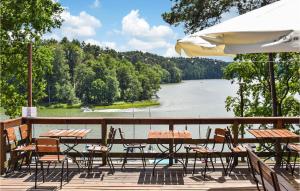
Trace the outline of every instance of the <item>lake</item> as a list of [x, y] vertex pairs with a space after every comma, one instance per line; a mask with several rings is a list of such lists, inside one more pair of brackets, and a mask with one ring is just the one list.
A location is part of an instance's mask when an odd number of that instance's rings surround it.
[[[236, 91], [238, 90], [238, 85], [234, 84], [227, 80], [223, 80], [191, 80], [176, 84], [168, 84], [162, 85], [158, 95], [161, 105], [147, 108], [135, 108], [119, 110], [103, 110], [95, 112], [83, 112], [79, 109], [65, 109], [63, 113], [54, 111], [55, 109], [51, 111], [41, 110], [38, 114], [38, 116], [61, 116], [66, 117], [70, 116], [87, 117], [232, 117], [234, 116], [232, 112], [227, 112], [225, 108], [225, 101], [227, 96], [234, 96]], [[167, 125], [116, 125], [113, 127], [124, 129], [127, 138], [146, 138], [149, 130], [169, 129]], [[56, 128], [87, 128], [93, 130], [88, 134], [88, 138], [97, 138], [101, 137], [101, 129], [99, 125], [33, 125], [33, 136], [38, 137], [40, 133]], [[187, 125], [188, 130], [192, 132], [193, 138], [204, 138], [207, 125]], [[186, 129], [185, 125], [179, 125], [174, 128], [180, 130]], [[213, 128], [218, 127], [225, 127], [225, 125], [209, 125]]]

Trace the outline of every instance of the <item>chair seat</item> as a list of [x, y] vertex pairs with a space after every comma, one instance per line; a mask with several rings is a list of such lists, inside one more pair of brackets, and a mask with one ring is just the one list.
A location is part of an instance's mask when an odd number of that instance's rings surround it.
[[287, 147], [289, 149], [292, 151], [300, 153], [300, 145], [298, 144], [289, 143]]
[[99, 145], [92, 145], [87, 148], [88, 151], [101, 152], [107, 152], [108, 150], [109, 149], [105, 146]]
[[15, 151], [25, 152], [26, 151], [35, 151], [36, 147], [35, 145], [31, 144], [29, 145], [21, 146], [16, 148]]
[[236, 147], [232, 148], [232, 152], [237, 153], [246, 153], [246, 148], [245, 147], [241, 145], [237, 145]]
[[131, 143], [133, 144], [129, 144], [124, 147], [129, 148], [145, 148], [146, 146], [146, 144], [142, 143], [143, 144], [137, 143]]
[[39, 161], [46, 162], [58, 162], [62, 161], [66, 159], [66, 155], [45, 155], [41, 157], [40, 156]]
[[191, 145], [185, 145], [184, 148], [187, 149], [191, 149], [189, 150], [196, 149], [202, 147], [202, 146], [194, 144], [189, 144]]
[[195, 149], [193, 149], [193, 150], [198, 153], [204, 153], [208, 154], [218, 152], [216, 151], [215, 150], [203, 147], [199, 147]]

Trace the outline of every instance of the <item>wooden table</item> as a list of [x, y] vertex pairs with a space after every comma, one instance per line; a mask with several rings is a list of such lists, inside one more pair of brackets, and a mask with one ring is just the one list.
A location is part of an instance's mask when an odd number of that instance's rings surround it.
[[[153, 174], [154, 174], [156, 166], [163, 160], [168, 158], [169, 160], [173, 160], [173, 159], [175, 155], [181, 148], [185, 140], [192, 139], [191, 133], [188, 131], [181, 131], [172, 130], [168, 131], [150, 131], [148, 135], [148, 139], [151, 140], [155, 140], [158, 148], [161, 152], [154, 160]], [[162, 144], [162, 140], [169, 140], [170, 143], [168, 147]], [[185, 162], [178, 159], [178, 163], [179, 161], [183, 166], [185, 173], [186, 171], [186, 167], [184, 163]], [[174, 152], [173, 148], [175, 148]]]
[[[83, 154], [74, 148], [79, 144], [77, 140], [82, 139], [87, 136], [87, 134], [92, 130], [88, 129], [54, 129], [40, 135], [40, 137], [48, 137], [61, 139], [62, 138], [71, 138], [75, 139], [75, 142], [71, 145], [66, 143], [62, 143], [68, 148], [62, 153], [65, 153], [67, 156], [70, 151], [74, 151], [83, 157], [83, 159], [85, 158]], [[75, 158], [73, 158], [73, 160], [77, 165], [80, 170], [79, 165]]]
[[[280, 142], [283, 142], [283, 139], [286, 139], [286, 146], [289, 142], [289, 139], [298, 137], [300, 136], [286, 129], [251, 129], [247, 131], [250, 133], [261, 142], [261, 144], [264, 149], [263, 151], [275, 152], [276, 161], [276, 165], [277, 167], [280, 163], [282, 158], [281, 156], [282, 154], [281, 150], [280, 152], [277, 152], [273, 149], [274, 145], [267, 146], [266, 144], [267, 139], [275, 139], [276, 141], [276, 145], [279, 145], [278, 148], [281, 149], [280, 146]], [[272, 157], [271, 156], [265, 159], [266, 160]]]

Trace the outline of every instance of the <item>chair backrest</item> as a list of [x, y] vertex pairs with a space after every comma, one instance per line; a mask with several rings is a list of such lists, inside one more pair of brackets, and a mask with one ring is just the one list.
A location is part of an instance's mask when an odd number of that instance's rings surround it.
[[29, 128], [27, 124], [22, 124], [24, 125], [20, 125], [19, 129], [21, 138], [22, 140], [26, 140], [26, 142], [29, 141]]
[[118, 127], [119, 134], [121, 139], [124, 140], [125, 138], [125, 134], [120, 127], [119, 129]]
[[60, 149], [59, 144], [59, 139], [53, 138], [36, 138], [35, 140], [36, 148], [36, 152], [39, 156], [44, 153], [51, 154], [57, 154], [59, 160]]
[[220, 152], [222, 152], [224, 148], [224, 146], [226, 142], [226, 133], [227, 133], [226, 129], [220, 128], [216, 128], [215, 130], [214, 139], [213, 148], [214, 148], [216, 143], [222, 143], [222, 147]]
[[10, 127], [5, 129], [6, 133], [7, 140], [8, 144], [11, 144], [12, 141], [15, 145], [17, 142], [17, 138], [16, 136], [14, 127]]
[[228, 127], [225, 129], [227, 130], [226, 133], [226, 139], [228, 147], [230, 150], [234, 148], [236, 145], [234, 143], [230, 128]]
[[[263, 181], [263, 185], [265, 189], [266, 190], [270, 190], [274, 189], [274, 191], [280, 191], [279, 180], [278, 182], [277, 176], [274, 170], [272, 169], [266, 164], [260, 160], [259, 159], [258, 164], [259, 168], [262, 181]], [[271, 188], [269, 189], [267, 188], [271, 186]]]
[[253, 175], [256, 175], [253, 173], [260, 174], [260, 170], [259, 168], [258, 161], [260, 160], [258, 156], [247, 147], [246, 147], [248, 158], [252, 172]]
[[207, 146], [208, 145], [209, 137], [210, 139], [211, 130], [213, 130], [209, 127], [208, 126], [206, 133], [206, 139], [204, 143], [204, 146]]
[[[122, 141], [126, 140], [125, 139], [125, 134], [120, 127], [119, 129], [118, 127], [119, 134]], [[123, 143], [124, 148], [125, 147], [129, 145], [128, 144]]]
[[117, 130], [111, 126], [110, 129], [108, 136], [108, 139], [110, 139], [110, 143], [106, 146], [108, 146], [108, 151], [110, 151], [111, 150], [114, 143], [114, 141], [116, 133]]

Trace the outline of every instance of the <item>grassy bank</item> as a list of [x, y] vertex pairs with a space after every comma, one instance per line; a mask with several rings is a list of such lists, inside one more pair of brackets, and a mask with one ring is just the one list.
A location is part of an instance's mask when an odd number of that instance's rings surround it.
[[[145, 107], [161, 105], [160, 104], [157, 100], [146, 100], [144, 101], [139, 101], [131, 103], [132, 102], [116, 102], [111, 105], [104, 106], [92, 105], [87, 106], [92, 109], [120, 109], [137, 108], [141, 108]], [[66, 104], [52, 104], [48, 106], [41, 106], [38, 108], [43, 109], [78, 109], [84, 106], [80, 104], [72, 104], [74, 105]]]
[[[38, 108], [38, 116], [42, 116], [40, 117], [47, 116], [59, 117], [70, 116], [78, 117], [91, 116], [89, 117], [96, 116], [103, 116], [98, 112], [82, 112], [81, 107], [83, 106], [79, 105], [75, 105], [59, 104], [52, 105], [48, 106], [43, 106]], [[117, 109], [140, 108], [154, 106], [160, 105], [159, 101], [153, 100], [148, 100], [146, 101], [140, 101], [131, 103], [123, 102], [117, 102], [112, 105], [106, 106], [90, 106], [88, 107], [94, 110]]]

